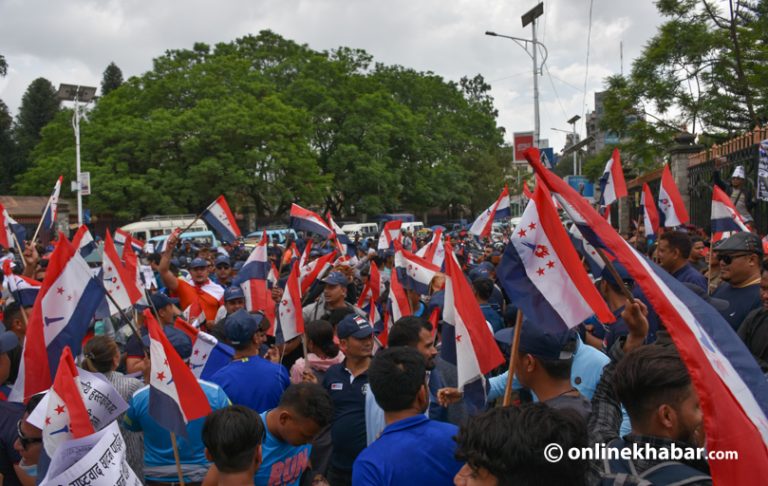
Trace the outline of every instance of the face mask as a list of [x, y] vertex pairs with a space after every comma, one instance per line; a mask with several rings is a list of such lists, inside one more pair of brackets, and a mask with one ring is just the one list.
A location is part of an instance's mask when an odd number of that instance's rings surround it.
[[28, 475], [33, 478], [37, 478], [37, 464], [31, 465], [27, 465], [24, 463], [24, 459], [22, 458], [18, 465], [20, 469], [26, 473]]

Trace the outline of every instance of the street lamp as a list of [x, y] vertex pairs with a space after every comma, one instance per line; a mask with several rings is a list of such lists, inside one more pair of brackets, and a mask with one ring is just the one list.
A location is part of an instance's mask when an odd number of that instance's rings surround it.
[[[539, 94], [538, 85], [538, 76], [542, 74], [542, 68], [547, 59], [548, 55], [546, 47], [541, 43], [537, 41], [536, 32], [536, 19], [543, 14], [543, 2], [540, 3], [524, 14], [521, 18], [523, 28], [530, 24], [532, 27], [532, 39], [530, 40], [512, 36], [503, 35], [490, 31], [486, 31], [484, 35], [506, 38], [514, 41], [521, 47], [522, 47], [531, 58], [533, 62], [534, 120], [534, 143], [537, 148], [539, 146], [540, 136]], [[538, 61], [538, 52], [537, 45], [543, 50], [543, 58], [540, 65]], [[532, 47], [529, 53], [528, 44], [531, 44]]]
[[60, 101], [74, 101], [74, 113], [72, 122], [75, 134], [76, 150], [76, 184], [78, 215], [78, 226], [83, 225], [82, 196], [81, 166], [80, 147], [80, 135], [79, 124], [81, 116], [80, 110], [82, 102], [83, 107], [94, 99], [97, 88], [93, 87], [67, 84], [60, 84], [57, 96]]

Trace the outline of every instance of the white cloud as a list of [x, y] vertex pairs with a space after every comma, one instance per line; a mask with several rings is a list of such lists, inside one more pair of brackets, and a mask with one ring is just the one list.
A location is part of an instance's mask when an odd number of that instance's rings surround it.
[[[490, 82], [500, 115], [499, 122], [508, 132], [531, 130], [533, 123], [531, 58], [511, 41], [482, 35], [487, 30], [528, 39], [531, 29], [521, 27], [520, 15], [534, 6], [537, 0], [390, 0], [385, 2], [370, 0], [173, 0], [74, 0], [54, 2], [38, 0], [5, 0], [0, 3], [0, 29], [3, 33], [2, 53], [10, 65], [8, 76], [0, 81], [0, 96], [15, 114], [25, 89], [34, 78], [45, 77], [56, 85], [63, 82], [99, 85], [104, 68], [113, 60], [127, 77], [151, 70], [152, 60], [168, 49], [190, 48], [194, 42], [223, 43], [266, 28], [319, 51], [344, 46], [366, 49], [377, 61], [432, 72], [451, 80], [480, 73]], [[547, 137], [557, 149], [564, 144], [564, 134], [550, 131], [550, 127], [567, 128], [564, 121], [582, 110], [589, 0], [555, 0], [545, 2], [545, 13], [539, 21], [540, 38], [549, 50], [548, 68], [554, 78], [550, 81], [546, 71], [540, 81], [542, 139]], [[651, 2], [594, 0], [587, 104], [591, 109], [594, 91], [601, 89], [604, 77], [619, 72], [619, 41], [624, 41], [625, 71], [661, 22]]]

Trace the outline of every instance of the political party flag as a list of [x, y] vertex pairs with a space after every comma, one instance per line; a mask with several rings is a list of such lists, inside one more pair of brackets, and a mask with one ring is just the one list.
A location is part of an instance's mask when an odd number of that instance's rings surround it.
[[709, 465], [714, 483], [750, 484], [757, 477], [768, 477], [768, 383], [746, 346], [718, 312], [668, 273], [636, 251], [616, 231], [611, 229], [577, 193], [554, 174], [544, 168], [537, 159], [538, 155], [530, 148], [525, 157], [550, 190], [556, 194], [571, 219], [583, 229], [583, 233], [594, 246], [604, 248], [626, 268], [665, 326], [689, 371], [703, 411], [707, 451], [737, 451], [739, 461], [711, 461]]
[[398, 279], [397, 272], [391, 272], [389, 291], [387, 298], [387, 305], [384, 312], [383, 325], [383, 329], [378, 338], [379, 342], [386, 347], [388, 340], [388, 334], [389, 330], [393, 324], [403, 317], [410, 316], [412, 312], [409, 301], [404, 289]]
[[402, 224], [402, 220], [392, 220], [385, 223], [379, 236], [377, 249], [384, 250], [391, 248], [394, 241], [400, 237], [400, 232]]
[[222, 240], [232, 242], [242, 236], [234, 216], [224, 196], [221, 195], [203, 211], [201, 215], [204, 220], [221, 236]]
[[[121, 309], [125, 309], [130, 307], [141, 299], [143, 292], [136, 286], [135, 275], [131, 275], [128, 270], [121, 262], [109, 231], [107, 231], [104, 244], [102, 263], [102, 278], [106, 291], [114, 300], [108, 299], [109, 308], [112, 315], [117, 314]], [[124, 247], [124, 253], [130, 248], [130, 244]]]
[[84, 259], [96, 249], [96, 244], [87, 226], [81, 225], [72, 240], [72, 245], [79, 249], [80, 254]]
[[644, 183], [642, 188], [641, 201], [640, 203], [643, 208], [643, 216], [645, 236], [650, 237], [659, 234], [660, 222], [658, 210], [650, 188], [647, 183]]
[[55, 227], [58, 213], [58, 206], [59, 198], [63, 176], [59, 176], [49, 199], [44, 210], [39, 227], [41, 239], [45, 244], [50, 240], [51, 232], [55, 231]]
[[618, 149], [614, 147], [611, 158], [606, 164], [603, 174], [600, 179], [600, 187], [601, 193], [600, 206], [608, 206], [619, 199], [628, 195], [627, 189], [621, 164], [621, 161]]
[[49, 260], [47, 271], [28, 322], [21, 367], [12, 395], [17, 402], [50, 387], [56, 372], [60, 358], [65, 347], [69, 346], [74, 354], [79, 354], [82, 340], [85, 336], [95, 312], [105, 295], [104, 286], [92, 276], [92, 272], [79, 253], [76, 247], [72, 246], [64, 235], [60, 234], [55, 248]]
[[373, 324], [377, 323], [380, 319], [378, 306], [378, 302], [384, 290], [384, 285], [381, 279], [380, 273], [375, 263], [371, 262], [369, 272], [368, 278], [358, 300], [357, 305], [360, 309], [367, 310], [369, 321]]
[[[130, 245], [134, 251], [140, 253], [143, 249], [143, 245], [133, 238], [129, 233], [119, 228], [115, 230], [114, 239], [115, 244], [118, 244], [123, 246]], [[162, 251], [158, 249], [157, 251]]]
[[741, 215], [735, 207], [727, 194], [721, 189], [716, 184], [713, 188], [713, 192], [711, 212], [711, 231], [713, 235], [712, 243], [719, 241], [734, 232], [746, 231], [750, 231], [743, 219]]
[[145, 307], [149, 307], [150, 305], [147, 299], [146, 292], [143, 290], [147, 287], [142, 277], [142, 272], [137, 255], [134, 251], [135, 247], [133, 238], [129, 236], [129, 244], [124, 246], [122, 255], [126, 274], [127, 282], [131, 282], [138, 293], [133, 296], [137, 299], [132, 303]]
[[478, 216], [471, 226], [469, 232], [479, 237], [486, 237], [490, 235], [492, 227], [492, 223], [497, 220], [504, 218], [509, 218], [511, 214], [508, 190], [506, 184], [503, 190], [495, 202]]
[[192, 343], [192, 353], [189, 360], [189, 367], [197, 378], [207, 380], [217, 371], [231, 362], [234, 352], [233, 348], [221, 342], [215, 337], [202, 331], [177, 316], [173, 326], [187, 335], [190, 339]]
[[528, 182], [524, 180], [522, 186], [523, 193], [525, 197], [529, 199], [532, 198], [532, 192], [529, 187], [527, 183]]
[[316, 259], [303, 266], [295, 264], [298, 268], [299, 275], [300, 295], [305, 295], [308, 290], [315, 280], [326, 273], [331, 268], [336, 257], [336, 252], [333, 251]]
[[586, 262], [593, 277], [596, 278], [600, 275], [605, 265], [603, 261], [598, 254], [596, 250], [583, 236], [577, 225], [572, 224], [569, 230], [569, 235], [573, 245]]
[[422, 258], [436, 266], [442, 268], [445, 256], [445, 249], [442, 236], [442, 229], [437, 229], [434, 233], [429, 243], [417, 251], [416, 255]]
[[4, 284], [6, 286], [14, 301], [18, 302], [23, 307], [32, 307], [40, 290], [42, 283], [38, 281], [22, 275], [17, 275], [13, 273], [12, 266], [12, 260], [7, 259], [3, 261]]
[[660, 216], [661, 224], [665, 227], [675, 227], [683, 225], [689, 221], [689, 216], [686, 209], [679, 191], [671, 173], [669, 165], [665, 165], [663, 170], [660, 188], [658, 198], [658, 206], [660, 210]]
[[447, 245], [445, 267], [446, 280], [444, 297], [443, 320], [453, 327], [454, 337], [447, 345], [455, 347], [458, 382], [458, 387], [471, 396], [481, 395], [477, 401], [485, 400], [485, 382], [484, 375], [505, 361], [494, 339], [493, 334], [484, 317], [470, 285], [461, 269], [451, 248]]
[[404, 288], [410, 289], [422, 295], [429, 295], [429, 286], [435, 274], [440, 272], [440, 267], [436, 266], [424, 259], [404, 249], [399, 241], [395, 241], [395, 270], [398, 276], [398, 280]]
[[42, 431], [44, 448], [49, 456], [53, 455], [61, 443], [70, 438], [80, 438], [94, 433], [94, 431], [79, 383], [78, 372], [70, 348], [66, 345], [62, 352], [54, 382], [49, 394], [46, 417]]
[[207, 398], [196, 378], [170, 343], [150, 310], [146, 309], [144, 313], [145, 323], [149, 332], [150, 344], [150, 355], [151, 367], [149, 389], [149, 414], [160, 426], [180, 436], [187, 437], [187, 430], [186, 426], [190, 421], [206, 416], [212, 412]]
[[278, 321], [282, 334], [283, 340], [288, 341], [304, 333], [304, 324], [302, 311], [300, 285], [299, 282], [299, 271], [298, 264], [294, 264], [288, 278], [282, 299], [279, 304], [278, 309]]
[[355, 256], [355, 247], [347, 234], [343, 232], [333, 219], [329, 210], [326, 215], [326, 217], [329, 225], [333, 231], [333, 237], [339, 256]]
[[334, 232], [329, 225], [317, 214], [294, 203], [291, 207], [290, 214], [290, 220], [289, 227], [299, 230], [311, 232], [319, 235], [327, 239], [331, 237]]
[[7, 250], [9, 250], [15, 247], [14, 237], [23, 251], [24, 248], [24, 242], [26, 239], [26, 230], [23, 225], [16, 222], [9, 214], [4, 206], [0, 203], [0, 222], [2, 222], [2, 227], [0, 230], [0, 245]]
[[262, 237], [252, 251], [242, 268], [234, 279], [232, 284], [240, 286], [244, 293], [246, 309], [250, 312], [263, 311], [270, 323], [271, 329], [274, 324], [275, 312], [275, 304], [272, 299], [268, 283], [268, 277], [272, 266], [268, 258], [267, 250], [268, 238], [264, 230]]
[[538, 184], [530, 200], [497, 268], [499, 280], [513, 304], [521, 310], [527, 319], [549, 329], [552, 333], [561, 333], [578, 325], [595, 314], [601, 322], [608, 323], [615, 321], [613, 314], [604, 301], [581, 263], [578, 253], [570, 243], [568, 234], [562, 225], [546, 188]]

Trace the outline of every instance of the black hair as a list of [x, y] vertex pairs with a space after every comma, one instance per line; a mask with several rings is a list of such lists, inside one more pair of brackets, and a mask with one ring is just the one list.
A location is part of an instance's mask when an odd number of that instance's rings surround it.
[[544, 452], [546, 445], [554, 443], [559, 444], [566, 452], [572, 447], [580, 448], [588, 446], [586, 423], [573, 409], [554, 409], [542, 403], [532, 403], [516, 407], [496, 407], [470, 418], [460, 429], [458, 435], [454, 438], [457, 443], [456, 458], [467, 463], [474, 470], [484, 469], [497, 478], [498, 486], [537, 486], [543, 484], [564, 484], [582, 486], [587, 485], [590, 463], [586, 460], [571, 460], [566, 453], [562, 460], [553, 463], [546, 461]]
[[705, 247], [706, 245], [706, 244], [704, 240], [705, 239], [700, 236], [691, 236], [690, 238], [692, 248], [693, 246], [693, 245], [699, 242], [705, 243]]
[[691, 239], [688, 233], [676, 231], [662, 233], [659, 237], [659, 241], [667, 241], [667, 244], [673, 249], [677, 249], [680, 253], [680, 257], [683, 259], [688, 259], [692, 249], [692, 244]]
[[257, 412], [247, 407], [239, 405], [234, 405], [216, 410], [206, 417], [202, 431], [202, 440], [214, 463], [221, 472], [228, 473], [246, 472], [253, 463], [256, 450], [262, 442], [265, 435], [265, 426]]
[[[570, 379], [573, 362], [573, 357], [566, 359], [548, 359], [537, 357], [535, 357], [547, 374], [554, 379], [566, 380]], [[570, 341], [562, 347], [562, 352], [568, 352], [575, 353], [576, 347], [576, 341]]]
[[426, 364], [423, 356], [415, 348], [399, 346], [386, 349], [379, 352], [372, 360], [368, 370], [369, 383], [378, 404], [386, 412], [394, 412], [408, 409], [413, 403], [420, 389], [425, 385], [426, 371]]
[[414, 316], [407, 316], [401, 318], [393, 324], [389, 331], [388, 342], [388, 347], [405, 346], [415, 347], [419, 343], [420, 339], [419, 335], [423, 328], [431, 333], [432, 329], [431, 323], [427, 320], [423, 318]]
[[494, 288], [494, 282], [489, 278], [478, 278], [473, 281], [472, 285], [479, 298], [486, 301], [491, 298]]
[[116, 343], [113, 339], [106, 336], [95, 336], [86, 343], [83, 349], [84, 359], [82, 363], [83, 369], [93, 372], [106, 373], [112, 370], [115, 355], [119, 355], [120, 351]]
[[677, 408], [691, 393], [691, 378], [676, 349], [670, 346], [647, 345], [632, 351], [619, 362], [615, 370], [613, 387], [616, 394], [626, 409], [632, 424], [643, 424], [661, 404], [667, 404]]
[[334, 333], [333, 327], [328, 321], [322, 320], [317, 320], [306, 323], [305, 327], [305, 331], [308, 341], [319, 347], [328, 358], [335, 358], [339, 352], [339, 346], [333, 341]]
[[316, 423], [321, 428], [326, 426], [333, 419], [333, 403], [329, 394], [323, 387], [317, 384], [307, 383], [294, 384], [289, 386], [282, 395], [278, 406], [281, 408], [288, 408], [304, 418], [310, 419]]
[[350, 308], [346, 306], [344, 307], [332, 310], [331, 312], [327, 314], [327, 319], [330, 324], [335, 328], [342, 319], [346, 316], [355, 312]]
[[44, 397], [46, 393], [42, 392], [31, 396], [25, 405], [24, 412], [28, 414], [31, 414]]
[[6, 328], [10, 330], [14, 320], [19, 317], [21, 311], [21, 307], [19, 302], [15, 301], [5, 305], [3, 313], [3, 321]]
[[147, 258], [150, 263], [154, 263], [159, 265], [161, 258], [161, 254], [159, 253], [151, 253], [153, 254], [149, 254]]

